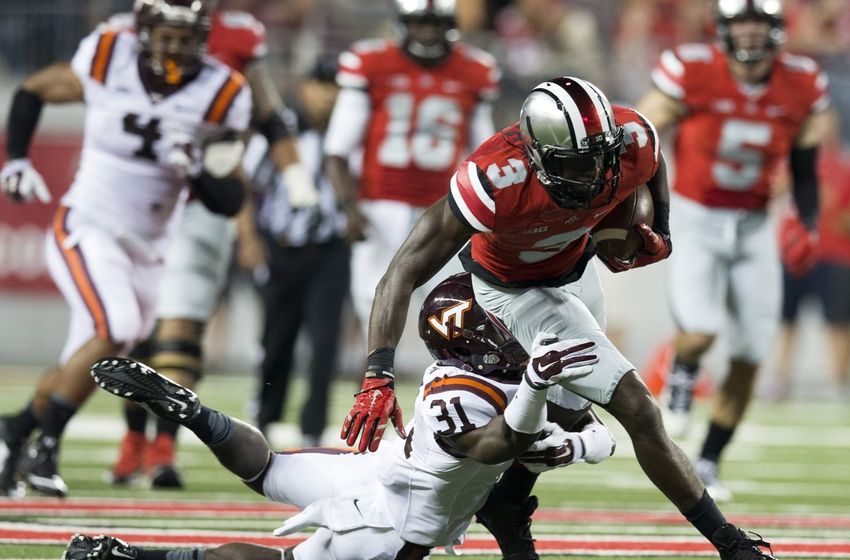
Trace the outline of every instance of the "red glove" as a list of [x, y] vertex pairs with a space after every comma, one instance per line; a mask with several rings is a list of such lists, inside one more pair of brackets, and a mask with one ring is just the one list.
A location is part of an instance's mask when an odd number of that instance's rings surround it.
[[358, 448], [361, 453], [368, 450], [373, 452], [377, 450], [385, 429], [387, 421], [391, 417], [394, 428], [400, 437], [406, 438], [401, 409], [398, 405], [394, 389], [394, 378], [385, 376], [376, 376], [363, 379], [361, 391], [355, 394], [356, 399], [354, 404], [343, 424], [340, 436], [348, 445], [353, 447], [357, 441], [358, 435], [362, 434]]
[[811, 270], [817, 261], [817, 246], [818, 236], [816, 232], [809, 231], [795, 214], [787, 214], [780, 220], [779, 231], [779, 244], [782, 261], [789, 273], [796, 277], [802, 277]]
[[647, 223], [638, 223], [635, 227], [643, 239], [643, 243], [642, 247], [635, 256], [628, 260], [624, 260], [617, 258], [607, 258], [600, 256], [600, 258], [609, 270], [615, 273], [624, 271], [644, 266], [666, 259], [672, 253], [672, 245], [669, 234], [654, 231]]

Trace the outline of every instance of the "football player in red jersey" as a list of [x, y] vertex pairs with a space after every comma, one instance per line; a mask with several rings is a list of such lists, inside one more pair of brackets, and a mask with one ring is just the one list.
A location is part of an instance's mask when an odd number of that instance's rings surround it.
[[[465, 268], [471, 272], [477, 303], [500, 320], [527, 350], [540, 332], [552, 332], [560, 338], [586, 338], [595, 342], [599, 364], [591, 374], [551, 389], [547, 398], [562, 414], [583, 409], [589, 400], [608, 410], [628, 431], [638, 460], [649, 478], [726, 559], [771, 558], [741, 531], [728, 523], [696, 475], [686, 456], [665, 432], [660, 411], [635, 369], [605, 336], [604, 298], [593, 261], [594, 249], [589, 232], [616, 204], [646, 182], [655, 206], [653, 223], [639, 226], [645, 244], [629, 261], [611, 257], [603, 262], [614, 271], [623, 271], [664, 260], [672, 250], [668, 227], [668, 193], [665, 168], [653, 126], [636, 110], [612, 106], [596, 86], [578, 78], [562, 77], [537, 85], [525, 100], [520, 113], [520, 122], [492, 136], [461, 164], [450, 182], [449, 192], [425, 212], [399, 250], [377, 288], [369, 328], [369, 362], [361, 390], [340, 434], [352, 446], [360, 439], [360, 451], [377, 449], [388, 419], [403, 434], [403, 422], [393, 389], [394, 350], [400, 335], [412, 289], [426, 281], [459, 249]], [[536, 558], [530, 550], [523, 558]]]
[[[423, 210], [441, 197], [457, 163], [476, 146], [494, 132], [491, 103], [498, 92], [499, 71], [492, 55], [452, 40], [455, 20], [455, 0], [397, 0], [402, 33], [400, 41], [374, 39], [356, 43], [339, 58], [338, 84], [342, 87], [326, 136], [327, 173], [346, 209], [349, 239], [356, 242], [352, 249], [352, 298], [356, 314], [364, 328], [367, 324], [375, 287], [401, 242]], [[360, 146], [363, 150], [362, 174], [358, 181], [349, 168], [349, 158]]]
[[0, 420], [0, 490], [5, 494], [17, 489], [13, 480], [18, 456], [30, 433], [39, 425], [42, 432], [22, 457], [20, 472], [32, 488], [61, 497], [68, 490], [57, 469], [61, 438], [70, 419], [86, 401], [94, 388], [87, 370], [92, 362], [128, 350], [151, 332], [163, 256], [182, 207], [184, 189], [188, 186], [211, 211], [232, 217], [240, 209], [245, 192], [236, 175], [243, 150], [239, 137], [249, 125], [252, 97], [243, 75], [204, 54], [210, 16], [204, 4], [197, 0], [144, 0], [138, 4], [139, 34], [105, 24], [83, 39], [71, 62], [53, 64], [26, 79], [15, 95], [10, 111], [7, 147], [9, 158], [0, 172], [3, 193], [15, 200], [43, 199], [38, 187], [44, 185], [26, 156], [44, 103], [86, 102], [86, 118], [80, 166], [70, 190], [63, 196], [45, 246], [48, 271], [72, 309], [68, 337], [57, 367], [41, 379], [32, 400], [17, 415]]
[[[196, 201], [190, 201], [168, 254], [157, 306], [157, 324], [153, 336], [135, 356], [149, 360], [157, 369], [189, 388], [194, 388], [202, 374], [202, 338], [205, 325], [215, 311], [230, 261], [234, 230], [233, 221], [210, 213]], [[314, 181], [298, 159], [293, 126], [287, 123], [287, 112], [273, 83], [265, 58], [267, 51], [264, 26], [249, 13], [214, 9], [217, 2], [205, 0], [212, 12], [206, 52], [245, 75], [252, 90], [254, 107], [253, 127], [265, 136], [271, 146], [271, 158], [286, 179], [292, 206], [312, 205], [316, 202]], [[126, 484], [139, 474], [146, 472], [153, 488], [178, 488], [183, 486], [182, 477], [176, 466], [175, 439], [179, 425], [157, 418], [155, 438], [150, 442], [145, 434], [148, 415], [144, 409], [127, 400], [124, 411], [128, 429], [122, 440], [118, 459], [106, 477], [111, 484]], [[247, 254], [252, 266], [262, 265], [263, 248], [253, 225], [251, 209], [248, 203], [238, 217], [240, 263]], [[111, 24], [133, 27], [133, 14], [120, 14], [109, 19]], [[137, 2], [137, 11], [144, 2]]]
[[779, 316], [781, 278], [773, 227], [767, 216], [771, 175], [778, 165], [789, 158], [799, 218], [782, 227], [781, 256], [790, 270], [801, 274], [814, 263], [817, 211], [816, 153], [828, 121], [826, 79], [813, 60], [781, 52], [783, 17], [779, 0], [725, 0], [718, 2], [717, 44], [687, 44], [663, 53], [653, 76], [654, 88], [637, 105], [660, 129], [680, 125], [675, 141], [676, 173], [672, 226], [679, 249], [670, 264], [669, 298], [678, 332], [675, 338], [675, 354], [664, 403], [667, 427], [675, 438], [686, 433], [694, 385], [701, 359], [725, 324], [728, 314], [732, 320], [729, 369], [716, 400], [708, 433], [696, 464], [699, 475], [717, 499], [729, 499], [732, 493], [717, 480], [717, 464], [751, 400], [758, 367], [769, 351]]

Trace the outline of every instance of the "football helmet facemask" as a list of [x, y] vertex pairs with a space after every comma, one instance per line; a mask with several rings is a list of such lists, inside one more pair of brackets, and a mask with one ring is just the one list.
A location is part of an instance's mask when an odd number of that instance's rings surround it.
[[[740, 62], [752, 64], [773, 56], [785, 41], [784, 23], [781, 0], [719, 0], [717, 8], [717, 35], [727, 52]], [[763, 31], [755, 29], [748, 33], [740, 34], [733, 32], [732, 27], [735, 22], [754, 21], [766, 23]]]
[[202, 60], [206, 50], [206, 42], [211, 23], [211, 13], [214, 7], [212, 0], [136, 0], [134, 7], [135, 26], [137, 31], [142, 65], [159, 80], [170, 86], [179, 85], [199, 73], [202, 67]]
[[612, 200], [620, 179], [620, 154], [623, 147], [624, 129], [615, 123], [612, 107], [603, 93], [591, 83], [574, 77], [561, 77], [537, 85], [523, 103], [520, 114], [520, 128], [523, 150], [543, 187], [558, 206], [571, 209], [592, 207], [598, 196], [608, 189], [608, 195], [598, 205], [604, 205]]
[[396, 0], [402, 43], [402, 47], [411, 58], [424, 65], [431, 65], [441, 62], [449, 53], [451, 49], [451, 42], [457, 39], [456, 22], [456, 0]]
[[419, 334], [432, 356], [441, 362], [450, 364], [483, 376], [492, 375], [515, 378], [520, 377], [528, 361], [528, 355], [516, 339], [499, 321], [475, 302], [470, 273], [461, 273], [449, 277], [436, 286], [425, 299], [419, 314]]

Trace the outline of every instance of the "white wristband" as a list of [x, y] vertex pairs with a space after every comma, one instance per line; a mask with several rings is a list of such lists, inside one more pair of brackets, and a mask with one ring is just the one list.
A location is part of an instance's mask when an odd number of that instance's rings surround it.
[[544, 389], [534, 389], [524, 380], [520, 384], [516, 394], [505, 410], [504, 419], [507, 425], [514, 431], [529, 434], [534, 434], [540, 432], [546, 424], [546, 398], [548, 391]]
[[318, 200], [316, 188], [306, 168], [300, 163], [294, 163], [287, 166], [282, 172], [282, 176], [288, 192], [290, 204], [294, 207], [306, 207], [315, 205]]

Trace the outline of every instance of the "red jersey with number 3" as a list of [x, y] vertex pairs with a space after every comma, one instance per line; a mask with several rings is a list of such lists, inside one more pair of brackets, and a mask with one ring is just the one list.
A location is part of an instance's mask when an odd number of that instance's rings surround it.
[[341, 86], [363, 89], [369, 94], [372, 113], [365, 135], [361, 198], [395, 200], [422, 207], [429, 206], [446, 194], [448, 182], [458, 162], [468, 153], [470, 116], [479, 101], [494, 99], [498, 92], [499, 71], [493, 56], [472, 47], [455, 43], [447, 59], [435, 66], [423, 66], [413, 60], [394, 41], [372, 40], [357, 43], [341, 56], [337, 81]]
[[555, 204], [530, 167], [522, 149], [518, 124], [500, 131], [483, 144], [461, 165], [451, 180], [448, 202], [455, 216], [476, 232], [461, 257], [467, 270], [490, 282], [509, 287], [524, 287], [538, 285], [561, 285], [578, 279], [592, 254], [588, 249], [589, 232], [614, 206], [655, 175], [661, 161], [657, 135], [653, 126], [635, 110], [622, 107], [613, 107], [616, 124], [624, 127], [624, 146], [620, 156], [621, 178], [614, 198], [609, 203], [610, 187], [599, 194], [591, 209], [564, 209]]
[[675, 144], [676, 168], [674, 191], [707, 206], [754, 210], [764, 208], [770, 196], [770, 180], [778, 165], [785, 161], [806, 117], [829, 106], [827, 80], [813, 60], [805, 57], [782, 53], [776, 56], [768, 82], [757, 86], [743, 86], [732, 77], [725, 53], [716, 46], [705, 44], [687, 44], [664, 52], [652, 76], [654, 85], [667, 95], [682, 102], [687, 108], [687, 113], [681, 121]]

